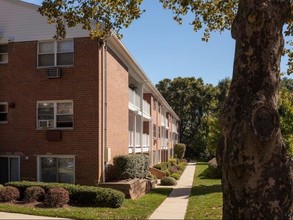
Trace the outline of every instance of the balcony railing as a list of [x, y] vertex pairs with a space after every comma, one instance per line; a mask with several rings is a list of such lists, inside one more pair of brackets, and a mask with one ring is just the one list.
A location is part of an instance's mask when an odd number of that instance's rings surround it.
[[145, 115], [150, 116], [150, 105], [147, 101], [143, 100], [143, 110], [144, 114], [147, 114]]
[[[129, 131], [129, 153], [133, 153], [148, 152], [149, 150], [150, 144], [150, 140], [149, 142], [150, 136], [147, 134], [143, 134], [142, 137], [142, 148], [140, 144], [141, 136], [141, 134], [139, 132]], [[135, 143], [134, 141], [135, 139]]]
[[141, 109], [140, 107], [141, 99], [139, 95], [139, 94], [136, 93], [136, 92], [129, 88], [129, 103], [133, 105], [134, 106], [139, 110]]

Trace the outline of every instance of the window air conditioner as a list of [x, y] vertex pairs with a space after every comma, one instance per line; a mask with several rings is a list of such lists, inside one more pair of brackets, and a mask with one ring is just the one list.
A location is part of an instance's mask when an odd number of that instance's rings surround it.
[[61, 76], [61, 69], [59, 68], [50, 68], [48, 69], [47, 70], [47, 78], [60, 78]]

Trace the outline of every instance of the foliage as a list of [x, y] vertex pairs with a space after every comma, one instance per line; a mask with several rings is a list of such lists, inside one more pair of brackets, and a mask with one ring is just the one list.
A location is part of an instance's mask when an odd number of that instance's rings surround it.
[[179, 171], [178, 167], [176, 166], [171, 166], [169, 169], [169, 170], [171, 174], [176, 173], [180, 172]]
[[0, 188], [4, 187], [1, 183], [0, 185]]
[[164, 171], [168, 169], [171, 165], [169, 162], [162, 162], [160, 163], [153, 166], [153, 167], [160, 170]]
[[170, 186], [176, 185], [177, 183], [175, 179], [176, 178], [170, 177], [163, 177], [165, 178], [161, 179], [161, 185]]
[[181, 173], [173, 173], [169, 176], [172, 177], [176, 180], [179, 180], [181, 175], [179, 174]]
[[46, 206], [53, 208], [58, 208], [62, 207], [68, 203], [69, 201], [69, 193], [66, 189], [59, 187], [55, 187], [57, 188], [50, 188], [47, 193], [46, 193], [44, 202]]
[[211, 159], [208, 163], [208, 167], [206, 177], [211, 178], [221, 179], [221, 171], [218, 166], [216, 159], [217, 158], [215, 158]]
[[93, 207], [75, 206], [71, 206], [67, 208], [60, 209], [52, 209], [37, 207], [29, 206], [25, 206], [18, 204], [4, 203], [0, 203], [0, 211], [13, 212], [42, 216], [61, 217], [61, 218], [80, 219], [92, 220], [101, 219], [147, 219], [157, 208], [166, 198], [172, 190], [171, 188], [156, 188], [149, 193], [142, 197], [136, 200], [126, 199], [121, 208], [117, 209], [102, 207]]
[[205, 171], [208, 167], [207, 163], [197, 163], [194, 177], [192, 190], [189, 198], [188, 205], [185, 216], [185, 219], [222, 219], [222, 192], [221, 181], [218, 179], [211, 179], [207, 178], [203, 175]]
[[179, 77], [172, 80], [168, 79], [165, 79], [159, 82], [156, 86], [159, 91], [181, 119], [179, 129], [180, 140], [184, 143], [186, 143], [186, 150], [185, 157], [190, 158], [199, 157], [201, 153], [205, 152], [207, 144], [208, 124], [207, 119], [217, 106], [217, 91], [211, 84], [205, 84], [201, 78], [197, 79], [193, 77], [187, 77], [183, 78]]
[[42, 15], [48, 17], [48, 23], [56, 25], [56, 34], [55, 38], [65, 38], [66, 32], [66, 27], [73, 27], [80, 24], [82, 28], [89, 31], [89, 35], [93, 38], [106, 38], [112, 30], [118, 34], [122, 27], [128, 27], [132, 21], [140, 17], [140, 16], [143, 11], [139, 8], [143, 0], [136, 0], [132, 1], [126, 0], [118, 0], [114, 1], [110, 0], [101, 0], [97, 1], [89, 0], [72, 0], [68, 1], [58, 0], [44, 0], [39, 11]]
[[15, 187], [9, 186], [5, 186], [0, 189], [0, 201], [3, 202], [11, 202], [17, 200], [19, 197], [19, 190]]
[[186, 145], [182, 143], [178, 143], [174, 145], [174, 153], [175, 157], [179, 159], [183, 159], [185, 153], [186, 147]]
[[293, 104], [293, 79], [285, 78], [283, 78], [281, 82], [281, 88], [279, 94], [279, 110], [281, 126], [281, 129], [284, 140], [289, 150], [290, 155], [293, 156]]
[[44, 198], [45, 194], [45, 190], [42, 188], [38, 186], [31, 186], [33, 187], [29, 187], [25, 190], [24, 195], [24, 201], [29, 203], [38, 201], [42, 201]]
[[117, 179], [142, 178], [146, 178], [148, 173], [148, 169], [149, 165], [148, 160], [149, 162], [148, 156], [141, 154], [132, 154], [130, 155], [123, 155], [114, 157], [113, 161], [114, 165], [114, 169], [115, 175]]
[[[71, 184], [49, 183], [40, 182], [20, 181], [15, 182], [10, 182], [6, 184], [12, 186], [13, 186], [19, 189], [24, 198], [24, 193], [26, 189], [30, 187], [35, 186], [41, 187], [47, 191], [52, 188], [61, 187], [65, 189], [69, 192], [70, 202], [76, 204], [93, 206], [114, 207], [121, 206], [123, 201], [125, 197], [123, 193], [119, 191], [113, 189], [90, 186], [83, 186]], [[104, 201], [101, 205], [100, 201]]]
[[177, 166], [177, 167], [180, 171], [184, 171], [184, 170], [186, 166], [185, 162], [179, 162]]

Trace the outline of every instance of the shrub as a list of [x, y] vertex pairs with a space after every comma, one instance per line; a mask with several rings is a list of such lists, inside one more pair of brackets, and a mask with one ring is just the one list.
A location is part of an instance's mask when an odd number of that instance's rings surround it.
[[168, 162], [162, 162], [160, 163], [153, 166], [153, 167], [160, 170], [165, 171], [170, 167], [171, 167], [171, 164]]
[[97, 194], [95, 202], [95, 206], [102, 207], [102, 206], [106, 206], [114, 208], [118, 208], [121, 207], [125, 198], [125, 196], [122, 192], [105, 188], [106, 189], [100, 189], [100, 192], [98, 193]]
[[32, 186], [30, 187], [29, 187], [25, 190], [24, 195], [24, 201], [29, 203], [39, 201], [43, 201], [44, 199], [45, 194], [45, 190], [42, 188], [38, 186]]
[[169, 186], [176, 185], [177, 184], [176, 180], [172, 177], [163, 177], [165, 178], [161, 179], [161, 185]]
[[183, 159], [185, 153], [186, 147], [186, 145], [182, 143], [178, 143], [174, 145], [174, 153], [175, 157], [180, 158], [178, 159]]
[[177, 167], [180, 171], [184, 171], [184, 170], [186, 166], [187, 165], [183, 162], [179, 162], [181, 163], [178, 163]]
[[148, 156], [141, 154], [134, 154], [130, 155], [126, 155], [118, 156], [114, 157], [113, 161], [114, 165], [114, 172], [117, 179], [141, 178], [145, 178], [147, 176], [149, 164], [148, 161], [149, 161]]
[[[96, 206], [111, 207], [118, 207], [124, 201], [125, 195], [121, 192], [113, 189], [96, 187], [92, 186], [83, 186], [71, 184], [57, 183], [32, 182], [28, 181], [21, 181], [17, 182], [11, 182], [7, 184], [12, 185], [20, 189], [24, 192], [26, 188], [33, 186], [40, 186], [47, 191], [52, 188], [61, 187], [67, 190], [69, 193], [70, 202], [82, 205]], [[103, 201], [103, 204], [99, 203], [99, 201]], [[104, 196], [106, 195], [112, 195], [110, 196]], [[100, 198], [97, 200], [98, 196]]]
[[69, 193], [66, 189], [59, 187], [55, 187], [57, 188], [50, 188], [45, 196], [45, 200], [44, 201], [45, 205], [49, 207], [56, 208], [62, 207], [69, 202]]
[[4, 187], [4, 186], [0, 184], [0, 189]]
[[168, 162], [170, 165], [171, 166], [176, 166], [177, 164], [177, 159], [173, 158], [172, 158], [168, 160]]
[[0, 201], [3, 202], [10, 202], [14, 201], [18, 199], [20, 194], [18, 189], [15, 187], [9, 186], [5, 186], [0, 189]]
[[206, 177], [213, 178], [221, 178], [221, 171], [218, 166], [216, 158], [211, 159], [208, 163], [208, 171]]
[[179, 168], [178, 170], [177, 166], [172, 166], [169, 170], [171, 174], [176, 173], [180, 172], [179, 171]]
[[170, 176], [171, 174], [169, 170], [168, 169], [164, 171], [166, 175], [166, 176]]
[[172, 177], [177, 180], [179, 180], [179, 179], [181, 175], [178, 173], [174, 173], [169, 176]]

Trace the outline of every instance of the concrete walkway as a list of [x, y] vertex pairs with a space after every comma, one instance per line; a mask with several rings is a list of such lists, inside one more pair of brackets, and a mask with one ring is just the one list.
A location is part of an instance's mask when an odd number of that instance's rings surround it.
[[66, 220], [66, 218], [58, 218], [50, 217], [38, 216], [22, 214], [12, 213], [4, 212], [0, 212], [0, 219], [15, 220], [20, 220], [25, 219], [29, 220], [31, 219], [46, 220], [44, 219], [49, 220]]
[[182, 175], [176, 186], [173, 189], [173, 190], [169, 196], [155, 211], [150, 217], [149, 219], [184, 219], [187, 207], [189, 195], [191, 191], [195, 169], [195, 163], [189, 163]]

